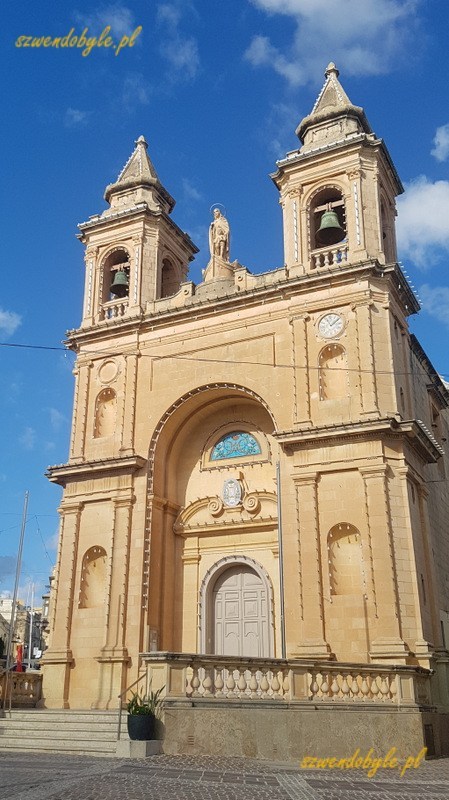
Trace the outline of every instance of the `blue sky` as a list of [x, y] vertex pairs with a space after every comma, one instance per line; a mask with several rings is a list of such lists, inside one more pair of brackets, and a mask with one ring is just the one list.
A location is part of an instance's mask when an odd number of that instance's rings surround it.
[[[79, 325], [82, 299], [83, 249], [75, 237], [77, 223], [104, 209], [103, 188], [115, 179], [132, 150], [135, 138], [144, 133], [160, 179], [177, 201], [173, 217], [201, 248], [190, 274], [196, 283], [207, 260], [207, 233], [212, 203], [224, 204], [232, 230], [231, 255], [254, 272], [271, 270], [283, 264], [281, 216], [276, 189], [267, 175], [275, 170], [275, 161], [299, 144], [293, 131], [302, 117], [309, 113], [324, 80], [324, 69], [331, 60], [339, 66], [341, 82], [353, 103], [364, 107], [372, 127], [386, 142], [407, 192], [398, 201], [398, 233], [400, 257], [418, 291], [424, 310], [409, 322], [438, 371], [449, 380], [449, 284], [447, 264], [449, 245], [449, 108], [447, 102], [447, 48], [449, 20], [447, 0], [250, 0], [110, 3], [78, 2], [9, 3], [3, 26], [2, 49], [4, 84], [2, 208], [4, 254], [0, 300], [0, 339], [3, 343], [61, 348], [65, 330]], [[25, 599], [31, 581], [41, 593], [54, 561], [60, 491], [43, 477], [47, 466], [67, 459], [73, 387], [71, 352], [11, 346], [0, 348], [3, 377], [0, 414], [2, 453], [0, 464], [0, 592], [11, 591], [24, 493], [30, 491], [20, 595]], [[141, 26], [133, 47], [120, 50], [94, 47], [87, 57], [77, 48], [15, 47], [20, 36], [59, 37], [78, 35], [87, 27], [89, 36], [99, 36], [107, 25], [115, 43]]]

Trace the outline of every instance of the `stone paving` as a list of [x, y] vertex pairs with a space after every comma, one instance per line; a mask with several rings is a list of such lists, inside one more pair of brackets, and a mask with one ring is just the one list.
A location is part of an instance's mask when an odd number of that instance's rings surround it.
[[161, 755], [142, 760], [102, 758], [0, 751], [0, 800], [299, 800], [420, 800], [422, 796], [429, 800], [449, 800], [449, 759], [427, 761], [401, 778], [394, 770], [379, 770], [374, 778], [368, 778], [361, 770], [353, 770], [346, 773], [320, 769], [304, 770], [286, 765], [238, 758], [178, 756]]

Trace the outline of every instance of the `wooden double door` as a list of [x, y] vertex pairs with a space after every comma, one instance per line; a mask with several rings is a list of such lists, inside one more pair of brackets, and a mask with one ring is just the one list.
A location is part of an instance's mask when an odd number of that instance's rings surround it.
[[230, 567], [219, 576], [213, 589], [212, 602], [213, 621], [212, 626], [213, 652], [218, 655], [270, 657], [270, 613], [267, 587], [260, 575], [249, 567], [243, 564]]

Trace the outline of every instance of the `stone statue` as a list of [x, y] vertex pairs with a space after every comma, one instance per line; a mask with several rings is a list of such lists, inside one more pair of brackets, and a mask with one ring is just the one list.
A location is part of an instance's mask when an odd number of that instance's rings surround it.
[[230, 228], [227, 219], [223, 216], [218, 208], [215, 208], [213, 212], [214, 218], [210, 226], [209, 233], [209, 241], [210, 253], [212, 257], [216, 255], [225, 261], [229, 262], [230, 242]]

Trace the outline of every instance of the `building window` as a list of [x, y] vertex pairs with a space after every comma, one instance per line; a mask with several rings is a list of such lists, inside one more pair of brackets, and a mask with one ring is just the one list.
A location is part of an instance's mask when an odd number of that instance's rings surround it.
[[320, 400], [330, 400], [339, 399], [345, 397], [349, 394], [349, 383], [346, 350], [339, 344], [328, 344], [321, 352], [319, 356], [319, 376]]
[[347, 523], [339, 523], [330, 530], [328, 537], [328, 553], [330, 577], [331, 595], [346, 595], [363, 593], [363, 564], [360, 532], [352, 525]]
[[224, 459], [239, 458], [261, 454], [261, 448], [257, 440], [251, 434], [244, 432], [232, 432], [224, 435], [214, 446], [211, 453], [210, 460], [215, 461]]
[[101, 546], [93, 546], [85, 553], [82, 563], [79, 602], [79, 608], [88, 608], [99, 607], [104, 603], [105, 597], [106, 575], [106, 552]]
[[110, 388], [106, 388], [99, 393], [96, 400], [95, 409], [94, 438], [99, 438], [109, 436], [114, 433], [116, 424], [116, 394], [114, 390]]

